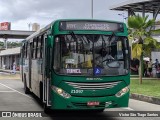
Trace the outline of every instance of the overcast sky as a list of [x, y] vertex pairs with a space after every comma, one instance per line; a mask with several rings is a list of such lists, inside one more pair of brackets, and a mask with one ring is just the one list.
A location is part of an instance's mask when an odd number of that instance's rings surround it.
[[[28, 24], [31, 23], [35, 23], [33, 22], [39, 23], [41, 27], [43, 27], [51, 22], [56, 19], [63, 18], [91, 18], [91, 0], [0, 0], [0, 22], [11, 22], [11, 29], [14, 30], [29, 30], [29, 28]], [[97, 19], [103, 19], [116, 20], [123, 21], [122, 16], [119, 16], [118, 13], [122, 13], [123, 12], [110, 11], [109, 8], [112, 5], [120, 3], [126, 0], [94, 0], [94, 18]]]
[[[57, 19], [61, 19], [65, 18], [70, 19], [74, 18], [87, 19], [91, 19], [91, 0], [0, 0], [0, 23], [3, 22], [11, 22], [11, 29], [14, 30], [29, 30], [29, 24], [35, 23], [39, 23], [41, 28], [42, 28], [53, 21]], [[94, 5], [94, 19], [113, 20], [119, 21], [123, 21], [123, 17], [118, 15], [124, 13], [121, 11], [117, 11], [109, 10], [109, 7], [116, 4], [126, 1], [127, 0], [93, 0]], [[125, 11], [124, 14], [127, 18], [127, 14]]]

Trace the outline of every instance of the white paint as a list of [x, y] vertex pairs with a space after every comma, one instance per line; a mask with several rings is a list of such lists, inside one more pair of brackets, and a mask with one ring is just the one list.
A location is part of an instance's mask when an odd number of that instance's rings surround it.
[[129, 107], [125, 107], [123, 108], [111, 108], [107, 109], [107, 108], [103, 111], [125, 111], [123, 109], [131, 111], [135, 111], [135, 110]]
[[27, 95], [16, 90], [12, 88], [1, 83], [0, 84], [1, 85], [10, 89], [13, 91], [18, 93], [29, 98], [32, 98], [33, 100], [33, 98]]
[[17, 92], [15, 91], [0, 91], [0, 93], [5, 92], [9, 92], [7, 93], [12, 92]]
[[121, 108], [124, 109], [134, 111], [135, 111], [135, 110], [129, 107], [125, 107], [127, 108]]

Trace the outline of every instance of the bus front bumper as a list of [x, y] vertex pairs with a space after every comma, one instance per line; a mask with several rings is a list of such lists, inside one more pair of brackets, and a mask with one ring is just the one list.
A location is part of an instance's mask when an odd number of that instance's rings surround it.
[[[111, 96], [97, 97], [78, 97], [72, 96], [69, 98], [65, 98], [61, 96], [54, 92], [52, 92], [52, 98], [51, 96], [52, 102], [52, 104], [51, 109], [64, 110], [81, 110], [85, 109], [83, 110], [92, 109], [100, 109], [111, 108], [128, 107], [129, 97], [129, 90], [127, 93], [120, 97], [116, 97], [115, 95]], [[96, 105], [88, 105], [89, 102], [95, 102], [99, 104]]]

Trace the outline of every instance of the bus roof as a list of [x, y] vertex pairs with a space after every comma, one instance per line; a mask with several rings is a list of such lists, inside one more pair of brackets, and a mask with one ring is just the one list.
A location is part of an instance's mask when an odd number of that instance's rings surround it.
[[33, 34], [26, 38], [26, 40], [29, 40], [38, 35], [43, 33], [48, 30], [49, 30], [49, 29], [53, 23], [50, 23], [50, 24], [41, 29], [36, 32], [33, 33]]
[[43, 34], [44, 33], [52, 27], [54, 23], [58, 22], [59, 21], [94, 21], [92, 22], [96, 21], [103, 22], [109, 22], [118, 23], [122, 23], [124, 22], [110, 20], [105, 20], [91, 19], [60, 19], [56, 20], [52, 22], [43, 28], [35, 32], [24, 40], [29, 40], [40, 34]]

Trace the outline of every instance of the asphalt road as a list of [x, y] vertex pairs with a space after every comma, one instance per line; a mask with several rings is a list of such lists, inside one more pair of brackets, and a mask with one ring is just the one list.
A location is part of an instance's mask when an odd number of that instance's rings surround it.
[[[84, 112], [76, 111], [78, 112], [72, 111], [58, 111], [60, 112], [54, 111], [48, 115], [44, 114], [48, 117], [36, 118], [3, 118], [1, 117], [0, 119], [5, 119], [9, 120], [16, 119], [14, 120], [20, 119], [29, 120], [27, 119], [40, 120], [86, 120], [159, 120], [160, 118], [160, 114], [159, 112], [159, 117], [121, 117], [119, 116], [126, 112], [126, 116], [127, 115], [129, 111], [129, 114], [133, 112], [133, 113], [137, 111], [154, 111], [160, 111], [160, 105], [157, 105], [136, 100], [130, 99], [129, 106], [128, 108], [104, 109], [106, 110], [102, 113], [97, 113], [85, 111]], [[0, 111], [43, 111], [43, 107], [35, 96], [31, 94], [32, 95], [28, 95], [24, 94], [23, 85], [24, 84], [20, 81], [22, 80], [14, 79], [0, 79]], [[114, 112], [114, 111], [119, 111], [115, 113]]]

